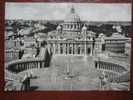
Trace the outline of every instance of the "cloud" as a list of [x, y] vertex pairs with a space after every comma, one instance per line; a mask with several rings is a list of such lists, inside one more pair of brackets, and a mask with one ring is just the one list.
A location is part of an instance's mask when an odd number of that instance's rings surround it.
[[113, 4], [115, 3], [110, 4], [94, 3], [6, 3], [5, 16], [6, 19], [40, 19], [49, 20], [53, 20], [66, 19], [64, 18], [69, 11], [71, 6], [73, 5], [74, 6], [76, 11], [83, 20], [96, 21], [131, 21], [131, 4], [129, 3], [125, 3], [119, 4], [121, 3]]

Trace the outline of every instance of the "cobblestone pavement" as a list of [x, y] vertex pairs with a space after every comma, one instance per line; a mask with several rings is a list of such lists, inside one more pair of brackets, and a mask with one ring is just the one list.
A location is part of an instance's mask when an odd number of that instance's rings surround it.
[[[36, 87], [36, 90], [98, 90], [100, 86], [99, 87], [99, 82], [100, 82], [98, 78], [98, 74], [99, 74], [95, 68], [94, 69], [94, 64], [93, 57], [90, 56], [85, 58], [86, 57], [80, 56], [70, 56], [72, 55], [66, 56], [60, 55], [56, 55], [54, 56], [53, 56], [50, 67], [48, 68], [41, 69], [37, 70], [34, 71], [34, 75], [37, 75], [38, 78], [34, 79], [31, 80], [31, 87]], [[67, 72], [69, 72], [69, 75], [67, 75]], [[69, 77], [70, 75], [70, 79]]]

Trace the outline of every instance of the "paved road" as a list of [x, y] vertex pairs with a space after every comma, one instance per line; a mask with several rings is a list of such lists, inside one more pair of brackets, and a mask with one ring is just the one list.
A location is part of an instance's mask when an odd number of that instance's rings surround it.
[[[38, 78], [36, 79], [32, 79], [31, 81], [31, 85], [32, 87], [36, 87], [36, 90], [97, 90], [99, 87], [99, 80], [97, 79], [98, 75], [98, 73], [96, 69], [94, 67], [94, 62], [92, 57], [88, 57], [86, 58], [82, 56], [70, 56], [72, 55], [67, 56], [63, 56], [55, 55], [57, 56], [53, 56], [50, 67], [48, 68], [41, 69], [34, 71], [34, 74], [38, 76]], [[68, 75], [67, 74], [68, 71], [71, 73]], [[68, 76], [70, 76], [72, 77], [68, 78]]]

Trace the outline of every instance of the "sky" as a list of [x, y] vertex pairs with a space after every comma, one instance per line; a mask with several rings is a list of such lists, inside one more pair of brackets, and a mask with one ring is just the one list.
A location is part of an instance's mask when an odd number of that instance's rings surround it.
[[131, 21], [131, 4], [129, 3], [114, 3], [110, 4], [94, 3], [6, 3], [5, 14], [5, 19], [17, 19], [34, 20], [61, 20], [65, 19], [66, 15], [70, 12], [70, 8], [73, 6], [75, 9], [76, 13], [80, 16], [81, 20], [92, 21]]

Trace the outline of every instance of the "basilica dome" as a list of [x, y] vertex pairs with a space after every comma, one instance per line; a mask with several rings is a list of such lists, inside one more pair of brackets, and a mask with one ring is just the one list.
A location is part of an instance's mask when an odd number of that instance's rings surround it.
[[78, 31], [79, 33], [81, 30], [81, 23], [80, 18], [76, 12], [75, 11], [74, 7], [71, 7], [70, 12], [69, 12], [64, 20], [64, 22], [62, 24], [62, 28], [63, 32], [67, 33], [70, 32], [68, 33], [73, 32], [73, 35], [75, 33], [76, 35]]

